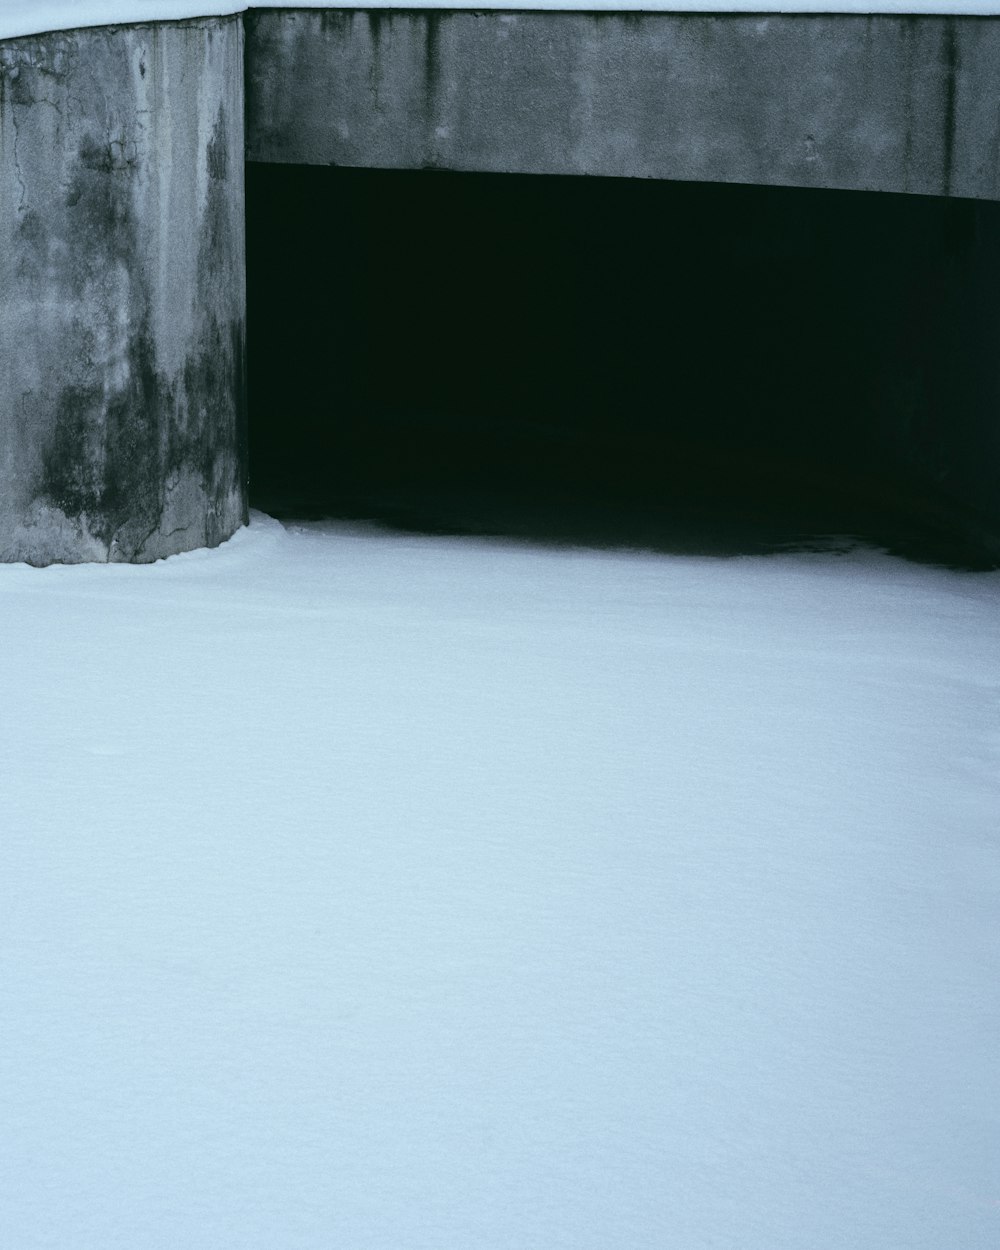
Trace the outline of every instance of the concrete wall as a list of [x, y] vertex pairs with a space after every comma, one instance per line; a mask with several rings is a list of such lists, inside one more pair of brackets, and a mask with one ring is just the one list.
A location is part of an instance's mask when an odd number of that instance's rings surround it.
[[[225, 539], [246, 518], [243, 358], [245, 310], [243, 18], [218, 18], [51, 33], [0, 43], [0, 560], [147, 560]], [[696, 181], [912, 192], [1000, 200], [1000, 21], [959, 18], [285, 10], [247, 15], [247, 149], [252, 162], [605, 175]], [[935, 280], [916, 279], [934, 335], [909, 327], [900, 342], [914, 343], [911, 372], [870, 410], [873, 427], [937, 499], [971, 510], [962, 527], [1000, 553], [1000, 371], [997, 352], [1000, 238], [994, 217], [982, 217], [961, 247], [945, 248]]]
[[248, 156], [255, 161], [378, 167], [601, 175], [906, 192], [988, 198], [1000, 198], [1000, 21], [988, 19], [785, 15], [302, 11], [248, 13]]
[[519, 523], [554, 513], [600, 517], [662, 536], [735, 523], [796, 532], [852, 532], [955, 559], [1000, 559], [1000, 204], [966, 199], [625, 179], [444, 173], [251, 164], [248, 168], [251, 470], [256, 499], [265, 510], [324, 507], [386, 518], [424, 517], [430, 525], [490, 524], [489, 508]]
[[246, 519], [243, 358], [245, 306], [242, 23], [239, 17], [50, 34], [0, 43], [0, 559], [43, 563], [94, 560], [145, 561], [225, 539]]

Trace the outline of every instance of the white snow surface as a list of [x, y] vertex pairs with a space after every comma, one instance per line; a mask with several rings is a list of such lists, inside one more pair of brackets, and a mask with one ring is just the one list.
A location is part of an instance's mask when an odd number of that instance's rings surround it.
[[226, 546], [148, 566], [0, 567], [0, 1088], [3, 1094], [0, 1245], [16, 1250], [436, 1250], [738, 1248], [742, 1250], [994, 1250], [1000, 1243], [1000, 575], [941, 572], [868, 551], [710, 559], [401, 535], [329, 524], [289, 526], [258, 516]]
[[721, 3], [710, 0], [351, 0], [333, 5], [307, 0], [262, 0], [258, 3], [235, 0], [0, 0], [0, 38], [10, 38], [47, 31], [93, 26], [226, 15], [258, 8], [462, 9], [519, 11], [629, 11], [672, 12], [821, 13], [951, 15], [1000, 15], [1000, 0], [731, 0]]

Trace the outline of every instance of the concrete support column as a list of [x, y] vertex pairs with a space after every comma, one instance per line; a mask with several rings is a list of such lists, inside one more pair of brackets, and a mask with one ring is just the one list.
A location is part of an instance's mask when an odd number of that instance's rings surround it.
[[245, 306], [243, 22], [235, 17], [44, 34], [0, 44], [0, 560], [36, 563], [147, 560], [223, 541], [246, 520], [244, 364]]

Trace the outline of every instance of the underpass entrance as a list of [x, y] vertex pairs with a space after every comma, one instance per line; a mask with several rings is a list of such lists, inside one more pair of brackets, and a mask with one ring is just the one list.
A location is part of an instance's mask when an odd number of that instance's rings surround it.
[[990, 562], [983, 541], [991, 496], [985, 466], [998, 448], [998, 205], [912, 196], [597, 178], [363, 170], [252, 164], [247, 167], [249, 398], [251, 504], [279, 516], [359, 518], [433, 532], [508, 534], [550, 540], [640, 545], [687, 551], [752, 551], [857, 536], [913, 555], [959, 563]]

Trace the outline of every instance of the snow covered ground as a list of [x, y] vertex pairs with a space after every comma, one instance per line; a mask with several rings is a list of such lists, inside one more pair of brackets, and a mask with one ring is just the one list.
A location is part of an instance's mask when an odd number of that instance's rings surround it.
[[1000, 1241], [1000, 575], [944, 572], [870, 552], [708, 559], [409, 536], [325, 525], [288, 526], [259, 516], [227, 545], [148, 567], [0, 567], [0, 1091], [0, 1246], [14, 1250], [329, 1250], [731, 1248], [746, 1250], [993, 1250]]
[[874, 13], [933, 15], [1000, 15], [1000, 0], [339, 0], [335, 5], [322, 0], [0, 0], [0, 39], [53, 30], [102, 25], [226, 15], [255, 8], [356, 8], [552, 10], [593, 11], [743, 12]]

